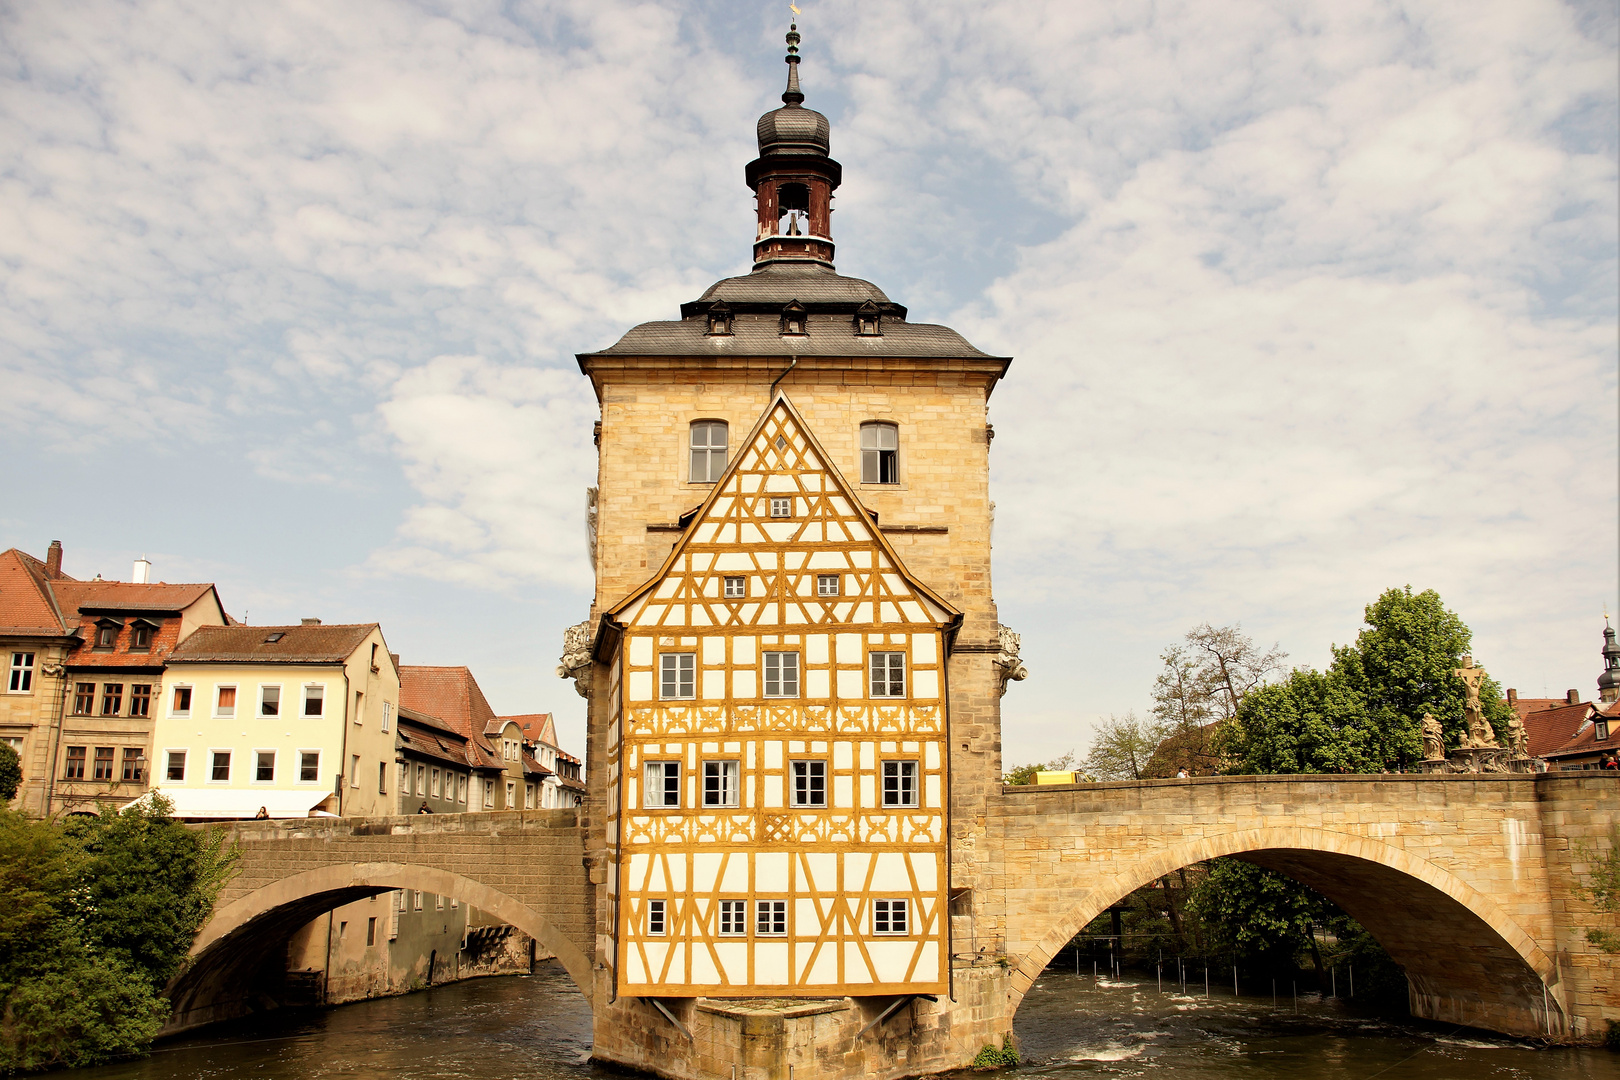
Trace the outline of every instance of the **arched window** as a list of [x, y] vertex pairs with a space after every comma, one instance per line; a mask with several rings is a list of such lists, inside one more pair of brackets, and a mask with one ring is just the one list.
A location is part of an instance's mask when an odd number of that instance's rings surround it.
[[871, 422], [862, 424], [860, 432], [862, 483], [898, 484], [898, 427], [891, 423]]
[[690, 482], [712, 483], [718, 480], [726, 464], [727, 454], [728, 426], [726, 422], [715, 420], [700, 420], [690, 424]]

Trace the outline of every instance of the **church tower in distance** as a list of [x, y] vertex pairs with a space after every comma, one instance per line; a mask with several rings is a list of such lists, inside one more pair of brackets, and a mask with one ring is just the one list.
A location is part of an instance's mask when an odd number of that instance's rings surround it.
[[590, 867], [597, 890], [596, 1057], [672, 1075], [698, 1075], [691, 1028], [748, 999], [855, 999], [843, 1008], [958, 999], [956, 983], [994, 966], [1001, 947], [998, 913], [974, 902], [990, 885], [979, 868], [988, 796], [1000, 786], [1000, 698], [1010, 678], [1023, 678], [1015, 636], [999, 626], [992, 593], [987, 400], [1011, 359], [987, 355], [946, 327], [916, 323], [874, 284], [836, 273], [830, 214], [842, 167], [831, 157], [828, 119], [802, 104], [797, 27], [789, 31], [785, 103], [758, 120], [759, 157], [745, 167], [758, 212], [751, 273], [719, 281], [672, 320], [637, 325], [609, 348], [577, 356], [600, 401], [598, 484], [591, 497], [595, 595], [590, 618], [570, 632], [562, 667], [588, 701]]

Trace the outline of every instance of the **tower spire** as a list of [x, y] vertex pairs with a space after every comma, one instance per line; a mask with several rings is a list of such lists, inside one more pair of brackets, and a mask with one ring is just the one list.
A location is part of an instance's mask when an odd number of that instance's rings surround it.
[[799, 85], [798, 66], [800, 59], [798, 55], [798, 45], [801, 40], [795, 21], [790, 23], [790, 28], [786, 36], [787, 50], [785, 61], [788, 65], [788, 74], [787, 87], [781, 99], [790, 107], [796, 107], [802, 104], [804, 97]]

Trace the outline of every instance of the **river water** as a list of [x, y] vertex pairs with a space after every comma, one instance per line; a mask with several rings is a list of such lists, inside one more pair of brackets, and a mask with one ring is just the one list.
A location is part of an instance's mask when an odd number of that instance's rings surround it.
[[[1238, 998], [1218, 988], [1206, 999], [1201, 986], [1185, 993], [1167, 983], [1162, 994], [1153, 979], [1106, 980], [1049, 970], [1027, 997], [1016, 1020], [1025, 1063], [998, 1076], [1172, 1080], [1587, 1080], [1620, 1078], [1620, 1054], [1594, 1049], [1539, 1049], [1503, 1038], [1419, 1023], [1394, 1024], [1358, 1015], [1342, 1002], [1302, 999]], [[547, 964], [534, 976], [482, 979], [321, 1011], [275, 1014], [161, 1045], [149, 1059], [63, 1074], [75, 1080], [314, 1080], [343, 1077], [418, 1080], [577, 1080], [618, 1075], [589, 1065], [590, 1013], [561, 968]]]

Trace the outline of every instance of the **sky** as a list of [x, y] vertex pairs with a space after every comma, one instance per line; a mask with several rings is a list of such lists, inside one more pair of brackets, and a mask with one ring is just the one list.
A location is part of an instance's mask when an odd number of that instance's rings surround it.
[[[1231, 624], [1317, 668], [1358, 632], [1364, 606], [1389, 587], [1433, 588], [1474, 629], [1476, 661], [1526, 695], [1594, 694], [1605, 609], [1620, 615], [1620, 391], [1617, 387], [1617, 18], [1609, 0], [1173, 2], [800, 0], [805, 103], [827, 114], [844, 175], [834, 223], [841, 272], [873, 280], [921, 321], [946, 323], [1014, 365], [992, 398], [995, 595], [1031, 672], [1002, 699], [1007, 765], [1084, 749], [1097, 718], [1146, 708], [1162, 651], [1199, 623]], [[555, 711], [565, 745], [583, 745], [583, 701], [554, 673], [564, 628], [587, 616], [591, 589], [583, 519], [597, 405], [574, 360], [748, 267], [754, 211], [743, 177], [757, 115], [779, 105], [786, 4], [344, 0], [245, 4], [16, 0], [0, 8], [0, 549], [64, 543], [68, 574], [123, 579], [143, 553], [163, 581], [215, 581], [229, 612], [252, 623], [377, 621], [406, 664], [469, 664], [499, 713]]]

